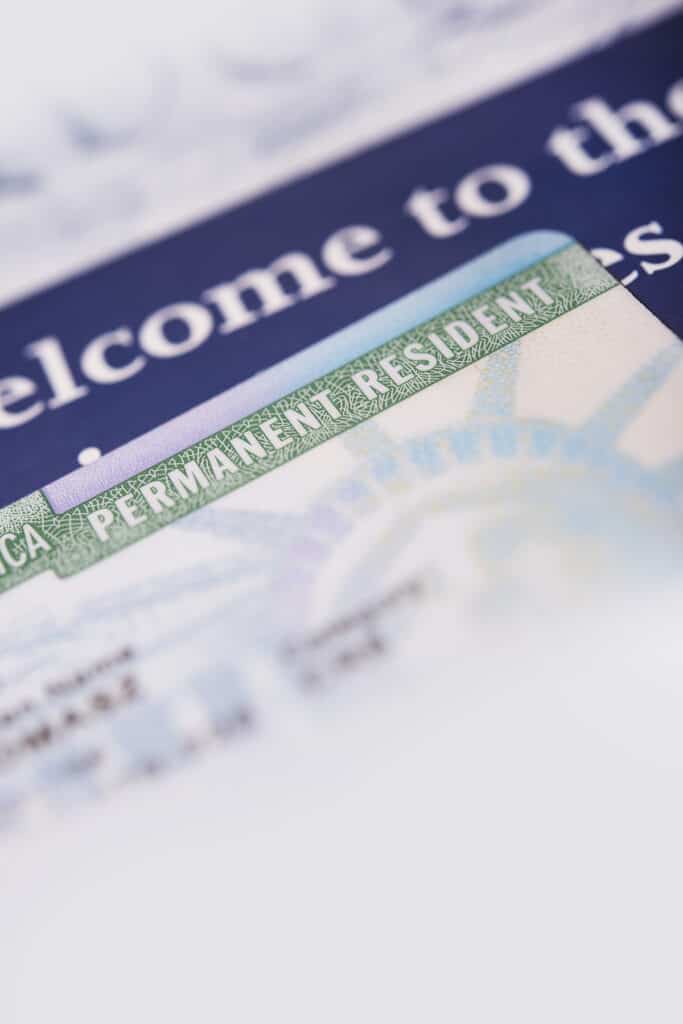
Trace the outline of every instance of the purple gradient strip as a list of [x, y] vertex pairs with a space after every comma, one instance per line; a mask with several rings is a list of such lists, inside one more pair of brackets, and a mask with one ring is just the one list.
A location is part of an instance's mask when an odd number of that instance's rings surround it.
[[364, 318], [311, 347], [208, 400], [107, 454], [92, 464], [79, 468], [46, 486], [44, 493], [54, 512], [60, 514], [124, 481], [159, 462], [264, 407], [273, 401], [436, 315], [448, 307], [456, 305], [571, 243], [569, 236], [554, 231], [537, 231], [521, 235]]

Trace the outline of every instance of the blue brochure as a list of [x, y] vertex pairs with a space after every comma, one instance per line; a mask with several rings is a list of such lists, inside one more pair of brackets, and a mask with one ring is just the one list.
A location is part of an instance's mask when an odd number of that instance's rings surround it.
[[683, 15], [498, 96], [429, 124], [0, 311], [0, 445], [3, 452], [0, 506], [67, 474], [94, 456], [109, 452], [390, 303], [520, 233], [541, 228], [565, 231], [585, 246], [677, 334], [683, 335], [683, 204], [681, 200], [683, 113]]

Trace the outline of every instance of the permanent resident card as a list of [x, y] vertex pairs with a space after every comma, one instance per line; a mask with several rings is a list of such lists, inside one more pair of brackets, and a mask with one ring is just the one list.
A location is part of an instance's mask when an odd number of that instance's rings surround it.
[[[77, 956], [80, 999], [98, 999], [112, 963], [136, 972], [159, 1020], [184, 1020], [179, 991], [215, 1009], [223, 995], [240, 1020], [276, 1020], [279, 986], [307, 973], [300, 1019], [345, 1020], [358, 993], [387, 1020], [445, 1019], [500, 1019], [523, 998], [531, 1021], [592, 991], [610, 1020], [629, 1020], [651, 991], [675, 998], [660, 969], [671, 939], [669, 908], [680, 899], [681, 836], [672, 824], [679, 798], [683, 587], [683, 349], [679, 340], [571, 238], [553, 231], [516, 237], [474, 261], [0, 512], [0, 805], [5, 892], [0, 934], [11, 970], [10, 1000], [46, 1020], [49, 986], [32, 986], [33, 970], [59, 987]], [[205, 973], [168, 917], [170, 906], [205, 930], [212, 969]], [[186, 963], [171, 983], [145, 956], [150, 944]], [[226, 990], [213, 958], [219, 949], [236, 965]], [[134, 908], [152, 898], [166, 909], [135, 923]], [[124, 1006], [114, 991], [100, 1019], [113, 1021]], [[330, 964], [344, 962], [346, 983], [337, 993]], [[633, 895], [629, 880], [647, 877], [648, 900]], [[95, 944], [87, 939], [100, 919], [108, 922]], [[579, 984], [566, 994], [566, 963]]]

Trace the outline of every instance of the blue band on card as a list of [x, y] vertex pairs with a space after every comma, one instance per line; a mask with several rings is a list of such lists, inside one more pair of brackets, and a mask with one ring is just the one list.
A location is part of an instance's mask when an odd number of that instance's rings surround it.
[[526, 234], [501, 245], [467, 265], [445, 275], [269, 369], [203, 403], [93, 462], [68, 474], [45, 487], [44, 492], [55, 512], [62, 513], [257, 410], [415, 326], [485, 290], [504, 279], [529, 267], [570, 244], [572, 240], [561, 232], [539, 231]]

